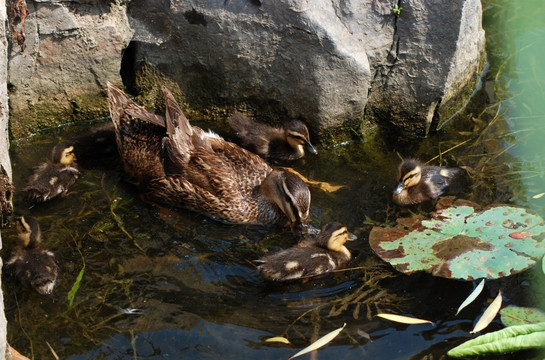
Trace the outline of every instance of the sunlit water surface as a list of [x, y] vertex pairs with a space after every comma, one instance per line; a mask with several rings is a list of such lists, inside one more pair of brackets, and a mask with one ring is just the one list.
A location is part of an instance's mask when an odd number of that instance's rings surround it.
[[[442, 131], [417, 144], [373, 142], [321, 148], [319, 155], [288, 164], [309, 179], [343, 187], [333, 193], [312, 186], [311, 226], [318, 227], [330, 221], [340, 221], [359, 237], [350, 247], [354, 257], [349, 270], [302, 282], [274, 284], [260, 280], [252, 260], [272, 251], [291, 246], [298, 238], [293, 232], [277, 227], [252, 227], [221, 224], [191, 212], [150, 203], [129, 183], [120, 169], [117, 156], [102, 145], [79, 155], [82, 175], [67, 197], [29, 209], [23, 194], [16, 193], [16, 212], [35, 216], [40, 220], [45, 245], [55, 252], [61, 267], [60, 283], [51, 296], [42, 296], [7, 282], [4, 291], [10, 345], [36, 359], [52, 358], [51, 349], [62, 359], [236, 359], [249, 358], [270, 359], [287, 358], [316, 339], [346, 323], [346, 328], [333, 342], [319, 351], [319, 359], [439, 359], [452, 347], [470, 338], [469, 329], [500, 288], [506, 304], [535, 307], [537, 298], [543, 298], [543, 290], [532, 289], [536, 282], [543, 284], [536, 269], [504, 279], [488, 282], [484, 294], [455, 318], [456, 309], [473, 288], [473, 283], [435, 278], [427, 274], [401, 275], [379, 260], [370, 249], [367, 240], [372, 225], [392, 222], [402, 212], [389, 201], [400, 156], [417, 156], [426, 161], [464, 141], [468, 142], [441, 156], [442, 164], [461, 164], [483, 171], [464, 196], [481, 204], [508, 202], [529, 207], [544, 215], [545, 198], [532, 198], [544, 191], [543, 132], [543, 67], [539, 65], [545, 42], [543, 23], [529, 20], [545, 18], [543, 5], [539, 1], [515, 2], [514, 9], [492, 3], [486, 9], [490, 69], [483, 80], [485, 85], [459, 117], [452, 120]], [[19, 142], [11, 148], [16, 189], [21, 189], [34, 166], [47, 157], [52, 146], [59, 140], [72, 140], [103, 123], [58, 128]], [[435, 325], [399, 325], [373, 317], [381, 310], [433, 320]], [[3, 231], [4, 257], [16, 244], [14, 228]], [[274, 336], [285, 336], [292, 344], [269, 343], [264, 340]], [[503, 328], [498, 319], [489, 329]], [[530, 351], [522, 357], [541, 358]], [[521, 359], [521, 353], [501, 358]]]

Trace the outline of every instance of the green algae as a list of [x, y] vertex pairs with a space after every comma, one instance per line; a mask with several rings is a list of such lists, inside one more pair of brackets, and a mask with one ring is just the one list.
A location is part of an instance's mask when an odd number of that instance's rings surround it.
[[52, 97], [48, 99], [44, 99], [37, 103], [28, 105], [25, 109], [18, 109], [10, 108], [10, 134], [12, 139], [15, 140], [30, 136], [41, 130], [56, 127], [63, 124], [84, 121], [101, 118], [109, 116], [109, 111], [104, 91], [92, 93], [82, 93], [70, 99], [68, 99], [61, 95]]

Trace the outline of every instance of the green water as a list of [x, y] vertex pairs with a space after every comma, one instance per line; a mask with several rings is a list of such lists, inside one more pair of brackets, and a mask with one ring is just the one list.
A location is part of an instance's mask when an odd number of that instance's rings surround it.
[[[488, 3], [485, 7], [489, 68], [483, 86], [466, 109], [442, 130], [417, 144], [356, 143], [320, 150], [319, 155], [288, 164], [308, 178], [344, 186], [334, 193], [312, 187], [311, 223], [315, 228], [329, 221], [340, 221], [359, 237], [350, 247], [354, 257], [349, 270], [302, 283], [272, 284], [261, 281], [251, 261], [268, 252], [291, 246], [297, 237], [285, 229], [223, 225], [191, 212], [147, 203], [125, 178], [114, 155], [104, 145], [79, 154], [82, 176], [67, 197], [29, 209], [22, 193], [16, 193], [16, 212], [35, 215], [42, 225], [44, 244], [55, 252], [61, 268], [60, 283], [51, 296], [42, 296], [6, 282], [4, 290], [9, 343], [21, 352], [36, 359], [52, 358], [50, 347], [63, 359], [200, 359], [287, 358], [317, 338], [347, 323], [345, 330], [333, 342], [318, 352], [320, 359], [439, 359], [452, 347], [469, 338], [468, 330], [500, 288], [506, 304], [533, 306], [543, 295], [539, 272], [533, 271], [487, 283], [484, 294], [456, 318], [453, 313], [473, 288], [471, 283], [435, 278], [426, 274], [402, 276], [380, 261], [370, 249], [366, 239], [373, 224], [390, 223], [402, 212], [389, 201], [395, 182], [398, 154], [429, 159], [442, 154], [434, 163], [466, 165], [473, 169], [473, 185], [464, 195], [481, 204], [508, 202], [530, 207], [545, 217], [545, 196], [536, 200], [532, 197], [545, 191], [541, 140], [544, 134], [539, 106], [543, 98], [543, 70], [538, 60], [544, 48], [544, 5], [537, 1]], [[14, 183], [19, 190], [35, 165], [44, 159], [56, 141], [74, 139], [98, 124], [54, 129], [13, 146]], [[437, 325], [398, 325], [372, 317], [380, 310], [434, 320]], [[16, 244], [14, 229], [3, 230], [4, 258]], [[83, 268], [83, 276], [71, 307], [67, 297]], [[265, 339], [276, 335], [289, 338], [291, 345], [266, 343]], [[530, 352], [500, 357], [504, 359], [539, 358], [537, 354]], [[503, 327], [497, 319], [490, 327], [491, 331]]]
[[514, 155], [520, 164], [521, 177], [525, 188], [525, 192], [514, 194], [517, 202], [542, 212], [545, 205], [545, 198], [533, 199], [534, 196], [545, 192], [545, 163], [543, 142], [545, 138], [545, 111], [543, 106], [545, 98], [545, 68], [542, 63], [545, 56], [545, 2], [533, 0], [521, 2], [506, 2], [499, 11], [500, 16], [513, 16], [513, 21], [502, 21], [492, 56], [498, 56], [508, 54], [499, 65], [496, 86], [498, 98], [501, 102], [501, 110], [505, 115], [505, 120], [512, 133], [513, 139], [508, 149], [509, 153]]
[[[507, 21], [501, 29], [496, 43], [498, 50], [511, 55], [505, 59], [504, 66], [498, 73], [498, 80], [497, 85], [505, 114], [505, 118], [514, 139], [511, 146], [508, 150], [517, 160], [519, 165], [517, 169], [521, 174], [524, 191], [514, 194], [517, 203], [533, 209], [543, 216], [545, 212], [545, 148], [544, 144], [545, 136], [545, 68], [542, 63], [545, 58], [545, 3], [537, 0], [520, 2], [509, 2], [501, 12], [513, 14], [515, 21]], [[545, 290], [542, 282], [540, 286], [534, 284], [534, 291], [539, 294], [541, 308], [545, 308]]]

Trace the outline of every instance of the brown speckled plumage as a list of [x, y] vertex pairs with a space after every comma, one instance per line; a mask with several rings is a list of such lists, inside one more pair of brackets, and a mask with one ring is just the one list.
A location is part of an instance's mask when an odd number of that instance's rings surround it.
[[310, 193], [305, 183], [296, 175], [285, 170], [274, 170], [260, 157], [231, 143], [212, 133], [191, 125], [168, 89], [164, 88], [166, 115], [165, 119], [151, 114], [109, 83], [108, 88], [110, 109], [116, 132], [119, 151], [127, 174], [141, 186], [149, 198], [165, 203], [184, 207], [224, 222], [233, 223], [259, 223], [263, 224], [306, 221], [310, 205]]
[[453, 183], [462, 181], [463, 168], [450, 168], [435, 166], [426, 166], [416, 159], [406, 159], [399, 165], [398, 174], [398, 184], [393, 196], [394, 202], [400, 205], [414, 205], [430, 201], [437, 198], [445, 193]]
[[17, 219], [17, 227], [18, 235], [23, 243], [22, 247], [15, 249], [12, 254], [6, 265], [7, 272], [15, 277], [25, 286], [31, 287], [41, 294], [50, 294], [53, 290], [56, 284], [59, 269], [53, 253], [40, 245], [41, 237], [39, 224], [35, 218], [28, 216]]
[[230, 125], [234, 132], [236, 140], [239, 145], [264, 158], [269, 159], [290, 160], [299, 159], [305, 155], [305, 149], [311, 153], [316, 155], [317, 151], [311, 143], [308, 129], [305, 124], [297, 120], [293, 120], [287, 124], [285, 128], [278, 128], [253, 121], [240, 112], [234, 112], [228, 119]]
[[79, 176], [79, 171], [76, 162], [75, 156], [73, 152], [73, 147], [64, 143], [58, 143], [52, 150], [51, 158], [37, 167], [33, 175], [28, 178], [27, 184], [23, 189], [27, 194], [30, 201], [35, 203], [48, 201], [57, 196], [66, 194], [70, 186], [72, 186]]
[[327, 223], [321, 230], [317, 238], [307, 238], [303, 240], [297, 245], [292, 247], [264, 257], [256, 261], [261, 276], [269, 280], [283, 281], [315, 276], [323, 274], [345, 266], [351, 260], [351, 255], [348, 249], [344, 245], [345, 242], [354, 240], [355, 236], [349, 233], [343, 225], [339, 223]]

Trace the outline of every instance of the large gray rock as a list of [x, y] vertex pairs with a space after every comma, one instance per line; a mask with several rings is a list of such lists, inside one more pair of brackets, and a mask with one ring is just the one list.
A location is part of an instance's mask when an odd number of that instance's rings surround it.
[[[422, 0], [403, 2], [400, 14], [393, 14], [395, 1], [351, 1], [333, 2], [324, 0], [230, 1], [172, 1], [168, 7], [153, 0], [143, 0], [129, 4], [130, 22], [135, 31], [134, 39], [137, 43], [134, 62], [144, 59], [152, 63], [179, 82], [186, 92], [194, 92], [196, 99], [224, 100], [228, 103], [256, 99], [280, 103], [290, 116], [303, 118], [317, 132], [340, 126], [372, 121], [380, 125], [391, 125], [405, 134], [425, 136], [441, 106], [460, 92], [478, 70], [484, 46], [484, 32], [481, 26], [481, 5], [479, 0], [434, 1]], [[367, 119], [362, 116], [367, 105]]]
[[209, 99], [213, 102], [235, 103], [252, 100], [279, 104], [292, 117], [305, 119], [315, 131], [340, 126], [346, 121], [360, 121], [367, 100], [370, 72], [363, 32], [351, 32], [344, 24], [342, 14], [330, 1], [265, 1], [260, 5], [255, 1], [171, 1], [169, 8], [154, 0], [131, 2], [128, 10], [131, 25], [135, 31], [134, 41], [138, 41], [134, 55], [137, 62], [143, 58], [180, 83], [189, 100]]
[[122, 83], [119, 73], [122, 52], [130, 40], [132, 33], [126, 17], [125, 6], [114, 2], [104, 2], [42, 1], [38, 2], [26, 1], [30, 14], [25, 18], [26, 36], [24, 52], [16, 43], [12, 44], [9, 59], [10, 104], [12, 117], [17, 120], [12, 122], [11, 126], [14, 137], [25, 136], [39, 128], [53, 126], [61, 122], [104, 116], [108, 113], [104, 93], [106, 82]]
[[12, 46], [9, 64], [11, 114], [19, 120], [11, 126], [15, 137], [58, 122], [107, 114], [103, 91], [107, 80], [120, 85], [120, 70], [127, 84], [134, 80], [136, 65], [143, 61], [153, 65], [180, 85], [190, 107], [199, 108], [245, 104], [258, 113], [268, 109], [306, 121], [313, 132], [326, 134], [336, 128], [390, 124], [408, 134], [426, 135], [443, 104], [455, 97], [477, 71], [484, 46], [484, 33], [481, 26], [481, 6], [479, 0], [428, 1], [418, 0], [401, 3], [402, 11], [397, 15], [392, 11], [398, 2], [393, 0], [353, 0], [343, 1], [309, 0], [165, 1], [152, 0], [96, 2], [51, 0], [28, 1], [30, 13], [26, 20], [26, 49], [23, 54], [17, 45]]
[[439, 122], [439, 113], [441, 106], [457, 95], [479, 70], [480, 60], [484, 50], [485, 38], [481, 23], [482, 11], [480, 0], [455, 0], [446, 2], [439, 0], [413, 0], [403, 3], [401, 14], [395, 19], [392, 46], [386, 58], [374, 64], [377, 71], [372, 86], [366, 113], [369, 120], [373, 119], [380, 124], [389, 119], [390, 123], [404, 134], [423, 136], [427, 134], [431, 127]]

